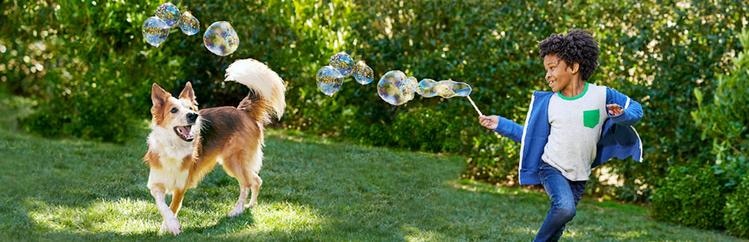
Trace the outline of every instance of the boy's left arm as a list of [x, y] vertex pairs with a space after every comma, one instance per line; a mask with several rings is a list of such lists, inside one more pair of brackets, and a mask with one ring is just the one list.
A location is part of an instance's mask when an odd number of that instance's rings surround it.
[[640, 120], [643, 116], [643, 112], [642, 107], [637, 101], [633, 100], [627, 96], [611, 88], [607, 87], [606, 104], [618, 104], [621, 108], [621, 114], [613, 116], [609, 114], [609, 118], [615, 123], [621, 125], [626, 125], [630, 126], [634, 124]]

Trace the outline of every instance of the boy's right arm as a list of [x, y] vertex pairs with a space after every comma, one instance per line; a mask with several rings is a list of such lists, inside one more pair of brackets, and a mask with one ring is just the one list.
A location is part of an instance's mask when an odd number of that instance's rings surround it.
[[481, 125], [511, 139], [516, 142], [520, 142], [522, 137], [522, 126], [510, 120], [500, 116], [493, 115], [491, 116], [480, 116], [479, 121]]

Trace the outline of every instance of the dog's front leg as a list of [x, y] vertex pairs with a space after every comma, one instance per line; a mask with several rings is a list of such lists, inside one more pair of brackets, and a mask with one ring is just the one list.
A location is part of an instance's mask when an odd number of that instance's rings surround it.
[[155, 200], [156, 205], [164, 220], [161, 229], [163, 231], [167, 231], [177, 236], [180, 232], [180, 224], [176, 216], [172, 211], [165, 201], [165, 193], [164, 189], [158, 188], [151, 188], [150, 191]]

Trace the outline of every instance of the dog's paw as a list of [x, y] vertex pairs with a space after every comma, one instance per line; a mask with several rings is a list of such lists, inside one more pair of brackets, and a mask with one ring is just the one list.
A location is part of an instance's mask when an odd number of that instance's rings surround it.
[[175, 218], [171, 219], [168, 219], [163, 222], [161, 228], [161, 232], [166, 232], [170, 233], [175, 236], [181, 233], [181, 227], [179, 221]]
[[240, 215], [244, 212], [244, 208], [243, 204], [237, 204], [234, 209], [231, 210], [228, 214], [229, 217], [235, 217]]

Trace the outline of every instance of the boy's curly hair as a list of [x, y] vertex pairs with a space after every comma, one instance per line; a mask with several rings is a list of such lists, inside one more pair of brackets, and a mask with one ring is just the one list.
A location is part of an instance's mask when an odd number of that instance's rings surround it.
[[570, 64], [578, 63], [580, 67], [581, 78], [586, 81], [592, 74], [598, 65], [598, 59], [599, 49], [598, 44], [589, 32], [577, 29], [572, 29], [565, 35], [553, 34], [539, 43], [540, 56], [543, 58], [547, 55], [551, 54], [555, 54], [561, 59]]

